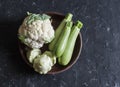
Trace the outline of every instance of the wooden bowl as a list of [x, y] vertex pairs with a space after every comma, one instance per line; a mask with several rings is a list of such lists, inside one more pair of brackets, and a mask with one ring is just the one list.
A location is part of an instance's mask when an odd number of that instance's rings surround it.
[[[82, 46], [82, 37], [80, 32], [79, 34], [76, 41], [74, 50], [71, 60], [67, 66], [62, 66], [57, 63], [52, 67], [52, 71], [51, 69], [47, 74], [55, 74], [60, 73], [67, 70], [74, 64], [75, 64], [79, 57], [81, 52]], [[50, 15], [52, 20], [52, 24], [55, 30], [57, 28], [60, 23], [64, 18], [65, 16], [63, 14], [55, 12], [47, 12], [46, 14]], [[31, 63], [29, 63], [29, 61], [27, 60], [26, 53], [26, 49], [25, 51], [26, 46], [28, 48], [30, 47], [28, 47], [22, 43], [21, 44], [20, 40], [18, 40], [19, 48], [21, 54], [24, 61], [32, 68], [33, 68]], [[47, 49], [48, 51], [48, 44], [45, 44], [41, 49], [42, 52], [46, 51]]]

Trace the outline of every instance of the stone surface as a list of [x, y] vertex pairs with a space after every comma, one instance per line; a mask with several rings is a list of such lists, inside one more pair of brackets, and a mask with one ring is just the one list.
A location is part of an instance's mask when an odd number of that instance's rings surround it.
[[[120, 45], [119, 47], [120, 41], [120, 0], [63, 0], [10, 0], [0, 0], [0, 87], [120, 87]], [[81, 55], [80, 55], [79, 59], [75, 65], [67, 71], [64, 72], [56, 75], [40, 75], [33, 71], [24, 63], [18, 50], [17, 35], [17, 30], [26, 14], [27, 11], [31, 12], [40, 13], [41, 13], [49, 11], [55, 11], [60, 12], [65, 14], [69, 12], [71, 12], [74, 16], [74, 21], [75, 21], [79, 19], [80, 20], [84, 23], [84, 27], [81, 31], [83, 38], [83, 47]]]

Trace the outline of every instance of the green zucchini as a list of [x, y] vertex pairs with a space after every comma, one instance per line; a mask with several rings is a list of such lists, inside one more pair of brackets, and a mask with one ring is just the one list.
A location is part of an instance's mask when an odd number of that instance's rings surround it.
[[73, 15], [70, 13], [68, 13], [62, 21], [58, 27], [55, 32], [55, 37], [51, 43], [49, 45], [49, 50], [53, 51], [51, 50], [53, 50], [56, 43], [59, 38], [60, 35], [62, 30], [63, 30], [64, 27], [66, 22], [69, 21], [71, 21]]
[[73, 52], [76, 40], [80, 30], [82, 28], [83, 24], [79, 21], [77, 21], [77, 22], [72, 28], [72, 30], [69, 37], [66, 47], [62, 56], [58, 58], [58, 62], [59, 64], [64, 66], [68, 64], [70, 62]]
[[69, 37], [71, 29], [73, 22], [69, 22], [71, 21], [67, 22], [62, 32], [61, 33], [61, 34], [57, 42], [54, 50], [56, 51], [54, 51], [56, 56], [59, 57], [63, 54], [64, 51]]

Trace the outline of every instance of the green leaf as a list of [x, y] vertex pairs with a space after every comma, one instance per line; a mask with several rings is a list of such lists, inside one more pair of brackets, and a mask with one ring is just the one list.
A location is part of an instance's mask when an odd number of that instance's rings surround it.
[[33, 13], [27, 12], [27, 15], [31, 15]]
[[41, 16], [43, 20], [50, 19], [51, 17], [45, 14], [44, 14]]
[[43, 21], [47, 19], [50, 19], [51, 17], [45, 14], [40, 15], [42, 14], [36, 14], [27, 12], [28, 16], [27, 22], [25, 23], [30, 24], [33, 22], [37, 20], [42, 20]]
[[21, 42], [25, 43], [25, 36], [21, 35], [18, 35], [18, 37], [21, 41]]

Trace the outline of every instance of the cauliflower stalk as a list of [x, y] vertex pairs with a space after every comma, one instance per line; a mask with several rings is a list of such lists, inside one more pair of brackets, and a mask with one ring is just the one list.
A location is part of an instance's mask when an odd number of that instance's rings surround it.
[[52, 41], [54, 37], [54, 30], [52, 24], [51, 26], [50, 16], [49, 16], [45, 14], [39, 15], [41, 14], [36, 14], [28, 13], [28, 15], [24, 20], [22, 24], [19, 29], [19, 38], [21, 41], [22, 42], [31, 48], [40, 48], [42, 47], [44, 43], [48, 43]]
[[41, 55], [40, 55], [35, 58], [33, 63], [33, 67], [35, 71], [41, 74], [45, 74], [52, 69], [52, 67], [56, 62], [56, 58], [51, 52], [47, 51], [45, 52]]

